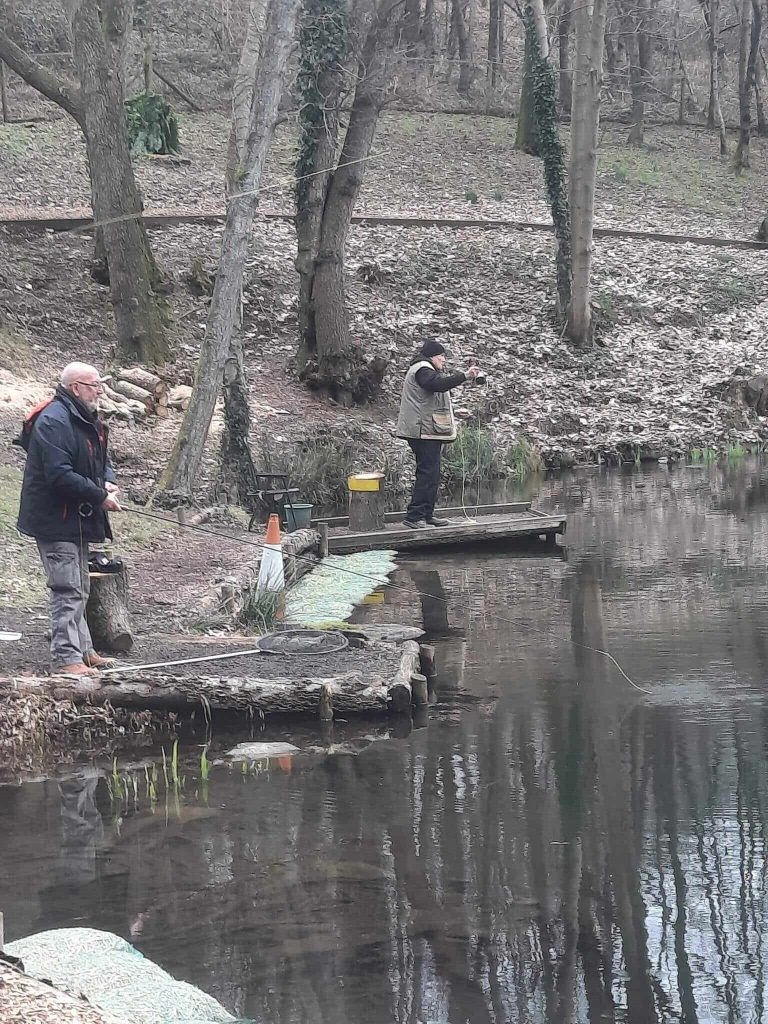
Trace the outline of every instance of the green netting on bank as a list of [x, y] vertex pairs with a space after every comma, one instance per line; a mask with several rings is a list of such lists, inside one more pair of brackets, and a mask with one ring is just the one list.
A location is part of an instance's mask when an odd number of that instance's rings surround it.
[[109, 932], [86, 928], [66, 928], [46, 931], [6, 944], [5, 951], [21, 959], [28, 974], [51, 982], [57, 987], [76, 995], [83, 995], [95, 1006], [130, 1024], [235, 1024], [236, 1019], [216, 1000], [189, 983], [176, 980], [123, 939]]
[[387, 581], [388, 574], [396, 567], [395, 552], [376, 550], [346, 555], [331, 555], [287, 593], [286, 601], [286, 618], [289, 623], [309, 627], [346, 621], [356, 606], [367, 596]]

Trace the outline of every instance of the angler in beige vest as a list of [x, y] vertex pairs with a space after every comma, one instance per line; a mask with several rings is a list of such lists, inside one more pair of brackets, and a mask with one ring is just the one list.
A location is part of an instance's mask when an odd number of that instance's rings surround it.
[[446, 359], [444, 346], [434, 341], [426, 341], [412, 361], [404, 380], [397, 426], [397, 436], [406, 440], [414, 453], [416, 460], [416, 476], [413, 493], [404, 521], [405, 526], [415, 529], [446, 525], [447, 520], [436, 518], [434, 512], [440, 481], [440, 467], [442, 446], [455, 440], [457, 432], [450, 396], [451, 389], [477, 377], [479, 368], [471, 365], [467, 370], [449, 374], [442, 373]]

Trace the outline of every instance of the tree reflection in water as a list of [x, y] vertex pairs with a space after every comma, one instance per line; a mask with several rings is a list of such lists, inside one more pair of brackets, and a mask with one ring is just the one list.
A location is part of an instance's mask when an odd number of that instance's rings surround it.
[[[0, 853], [14, 880], [0, 882], [0, 900], [12, 935], [59, 923], [86, 923], [126, 934], [171, 972], [203, 987], [238, 1014], [274, 1024], [369, 1022], [667, 1022], [757, 1022], [764, 1019], [766, 899], [765, 816], [768, 805], [768, 702], [761, 688], [766, 670], [765, 531], [754, 530], [749, 507], [724, 512], [728, 490], [745, 481], [715, 467], [678, 476], [663, 472], [554, 484], [563, 506], [578, 504], [584, 515], [572, 521], [569, 560], [486, 555], [402, 564], [396, 580], [412, 592], [388, 595], [381, 620], [422, 616], [438, 647], [438, 701], [427, 728], [352, 756], [331, 754], [253, 777], [215, 768], [208, 783], [208, 808], [196, 807], [193, 786], [169, 815], [141, 801], [118, 821], [100, 789], [104, 839], [93, 821], [93, 799], [83, 802], [95, 866], [86, 873], [76, 852], [67, 890], [59, 883], [68, 841], [54, 812], [59, 793], [51, 783], [0, 797]], [[594, 648], [610, 647], [650, 698], [628, 687]], [[531, 631], [543, 625], [583, 646]], [[78, 804], [67, 804], [68, 835]], [[518, 625], [499, 624], [495, 609]]]

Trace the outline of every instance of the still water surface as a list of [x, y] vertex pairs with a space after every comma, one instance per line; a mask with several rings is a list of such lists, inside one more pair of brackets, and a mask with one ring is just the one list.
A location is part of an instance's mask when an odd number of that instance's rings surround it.
[[[356, 613], [361, 620], [423, 622], [437, 645], [438, 675], [434, 702], [412, 730], [361, 750], [295, 759], [258, 774], [213, 767], [206, 783], [199, 778], [199, 751], [191, 751], [180, 793], [148, 799], [145, 774], [119, 797], [105, 775], [0, 788], [0, 898], [8, 939], [56, 926], [85, 925], [119, 932], [174, 975], [202, 987], [235, 1013], [268, 1024], [388, 1024], [392, 1022], [768, 1022], [764, 981], [768, 970], [766, 852], [768, 792], [768, 471], [754, 464], [565, 475], [541, 484], [536, 504], [570, 513], [567, 554], [476, 551], [400, 561], [394, 580], [402, 589]], [[589, 647], [610, 649], [642, 694]]]

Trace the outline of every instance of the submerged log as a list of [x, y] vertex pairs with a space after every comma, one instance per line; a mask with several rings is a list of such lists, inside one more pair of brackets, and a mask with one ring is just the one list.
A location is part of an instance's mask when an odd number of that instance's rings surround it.
[[124, 567], [123, 572], [112, 574], [91, 574], [90, 585], [90, 594], [86, 609], [86, 616], [95, 650], [126, 654], [133, 648], [133, 636], [128, 608], [128, 584], [127, 573]]

